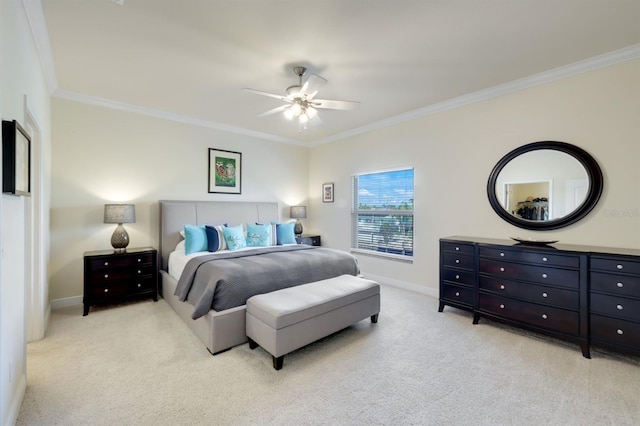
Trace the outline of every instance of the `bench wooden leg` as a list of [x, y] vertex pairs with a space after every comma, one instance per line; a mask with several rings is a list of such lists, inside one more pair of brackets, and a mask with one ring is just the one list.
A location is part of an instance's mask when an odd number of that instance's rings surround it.
[[373, 323], [377, 323], [378, 321], [378, 315], [380, 314], [376, 314], [371, 316], [371, 322]]
[[248, 338], [249, 346], [251, 350], [252, 350], [258, 347], [258, 345], [255, 341], [250, 338]]
[[278, 370], [282, 369], [283, 365], [283, 363], [284, 355], [279, 357], [272, 356], [273, 364], [273, 368], [277, 370]]

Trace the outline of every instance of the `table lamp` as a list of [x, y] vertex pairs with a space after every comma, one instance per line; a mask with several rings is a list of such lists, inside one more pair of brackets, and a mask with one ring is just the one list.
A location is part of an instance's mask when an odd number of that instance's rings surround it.
[[294, 234], [299, 237], [303, 231], [303, 227], [299, 219], [307, 217], [306, 206], [290, 206], [290, 217], [297, 219], [294, 228]]
[[112, 235], [111, 240], [111, 244], [116, 252], [124, 252], [129, 243], [129, 236], [122, 223], [135, 223], [135, 205], [131, 204], [105, 204], [104, 213], [104, 223], [116, 223], [118, 225]]

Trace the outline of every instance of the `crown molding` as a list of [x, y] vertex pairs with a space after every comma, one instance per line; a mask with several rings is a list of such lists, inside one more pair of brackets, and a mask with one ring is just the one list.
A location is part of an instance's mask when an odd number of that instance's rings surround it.
[[640, 43], [571, 64], [536, 74], [493, 87], [468, 94], [401, 114], [344, 132], [313, 142], [309, 146], [316, 146], [381, 129], [470, 104], [519, 91], [536, 86], [571, 77], [580, 74], [631, 60], [640, 58]]
[[193, 117], [126, 103], [99, 97], [87, 95], [80, 93], [62, 89], [58, 89], [53, 93], [52, 97], [59, 99], [69, 100], [90, 105], [143, 115], [170, 121], [212, 129], [272, 141], [303, 146], [308, 146], [308, 144], [298, 141], [266, 133], [254, 131], [207, 120], [199, 119]]
[[35, 45], [40, 61], [48, 91], [51, 96], [58, 88], [58, 83], [54, 63], [51, 46], [43, 10], [42, 5], [40, 0], [22, 0], [22, 4], [32, 33]]

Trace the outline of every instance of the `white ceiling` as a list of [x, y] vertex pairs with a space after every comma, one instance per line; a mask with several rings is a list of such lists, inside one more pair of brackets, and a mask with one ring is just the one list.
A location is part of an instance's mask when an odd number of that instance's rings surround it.
[[[412, 116], [462, 96], [507, 86], [516, 80], [530, 84], [552, 70], [591, 59], [626, 48], [624, 58], [640, 56], [640, 0], [292, 0], [125, 0], [123, 6], [114, 0], [41, 0], [47, 31], [39, 41], [39, 46], [50, 46], [54, 95], [138, 110], [286, 142], [309, 144], [330, 140]], [[319, 92], [318, 98], [361, 101], [361, 107], [354, 111], [320, 111], [321, 120], [302, 132], [280, 114], [257, 118], [258, 114], [281, 105], [280, 101], [240, 90], [246, 87], [285, 95], [285, 88], [297, 82], [291, 66], [303, 65], [329, 81]]]

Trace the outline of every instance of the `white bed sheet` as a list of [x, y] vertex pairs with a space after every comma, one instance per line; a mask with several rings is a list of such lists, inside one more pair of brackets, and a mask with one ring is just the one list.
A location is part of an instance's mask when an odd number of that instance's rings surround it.
[[[184, 244], [185, 244], [183, 239], [176, 247], [174, 251], [170, 253], [168, 260], [168, 273], [178, 281], [187, 264], [191, 259], [202, 256], [219, 254], [220, 253], [228, 253], [230, 250], [224, 250], [217, 252], [211, 252], [205, 251], [192, 253], [188, 255], [185, 254]], [[244, 247], [246, 248], [237, 249], [238, 252], [248, 250], [254, 249], [254, 247]]]

